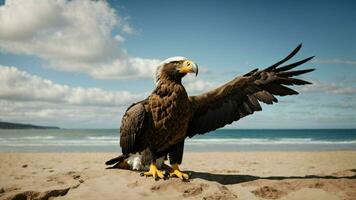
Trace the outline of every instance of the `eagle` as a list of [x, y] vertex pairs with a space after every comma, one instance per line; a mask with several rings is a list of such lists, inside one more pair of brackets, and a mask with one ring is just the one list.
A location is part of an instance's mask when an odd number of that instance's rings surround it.
[[[262, 109], [260, 103], [271, 104], [279, 102], [275, 96], [297, 95], [298, 92], [286, 86], [311, 84], [312, 83], [294, 77], [315, 70], [313, 69], [291, 70], [311, 60], [314, 56], [289, 64], [283, 64], [296, 54], [302, 48], [301, 43], [285, 58], [262, 70], [257, 68], [224, 84], [217, 88], [197, 96], [188, 96], [181, 80], [189, 73], [198, 74], [198, 64], [184, 57], [172, 57], [162, 62], [157, 68], [155, 74], [155, 90], [145, 99], [129, 106], [122, 118], [120, 130], [120, 144], [122, 151], [121, 155], [106, 162], [107, 165], [112, 165], [116, 168], [146, 171], [142, 176], [151, 176], [156, 179], [163, 179], [167, 177], [177, 177], [183, 180], [189, 179], [189, 175], [180, 170], [179, 166], [182, 162], [185, 139], [193, 137], [198, 134], [205, 134], [229, 124]], [[163, 162], [169, 159], [170, 166]]]

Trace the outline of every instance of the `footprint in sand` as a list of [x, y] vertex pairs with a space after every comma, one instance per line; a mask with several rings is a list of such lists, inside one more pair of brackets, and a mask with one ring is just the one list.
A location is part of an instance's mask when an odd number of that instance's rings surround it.
[[224, 199], [228, 200], [233, 199], [237, 199], [238, 197], [237, 195], [233, 193], [225, 186], [220, 186], [219, 184], [218, 189], [219, 190], [215, 192], [211, 195], [203, 197], [203, 200], [209, 200]]
[[264, 186], [252, 191], [253, 194], [259, 197], [267, 199], [277, 199], [287, 194], [282, 191], [270, 186]]
[[136, 182], [135, 180], [135, 182], [127, 184], [127, 187], [132, 188], [134, 188], [138, 186], [139, 185], [137, 180]]
[[21, 192], [7, 198], [8, 200], [27, 199], [49, 199], [53, 197], [63, 196], [67, 194], [70, 189], [71, 188], [67, 188], [63, 189], [51, 190], [43, 192], [31, 191], [27, 191]]
[[198, 195], [202, 193], [203, 191], [203, 187], [199, 186], [192, 186], [194, 187], [187, 188], [187, 189], [183, 191], [183, 197], [190, 197]]
[[156, 191], [161, 191], [174, 190], [179, 192], [183, 194], [181, 195], [186, 198], [189, 197], [191, 197], [199, 195], [203, 193], [203, 191], [209, 187], [209, 185], [202, 183], [198, 184], [189, 182], [183, 182], [180, 180], [172, 180], [174, 179], [158, 184], [155, 185], [151, 187], [151, 191], [155, 192]]

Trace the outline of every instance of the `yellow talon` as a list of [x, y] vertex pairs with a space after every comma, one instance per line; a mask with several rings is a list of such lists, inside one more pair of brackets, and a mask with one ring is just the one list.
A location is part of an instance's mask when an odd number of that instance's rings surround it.
[[173, 164], [172, 167], [172, 169], [170, 173], [170, 176], [173, 176], [171, 177], [175, 176], [183, 180], [187, 180], [189, 179], [189, 175], [180, 171], [179, 166], [178, 164]]
[[158, 170], [157, 166], [155, 164], [151, 164], [150, 167], [149, 171], [144, 173], [145, 176], [153, 176], [153, 178], [156, 178], [154, 179], [159, 178], [164, 179], [164, 175], [162, 171]]

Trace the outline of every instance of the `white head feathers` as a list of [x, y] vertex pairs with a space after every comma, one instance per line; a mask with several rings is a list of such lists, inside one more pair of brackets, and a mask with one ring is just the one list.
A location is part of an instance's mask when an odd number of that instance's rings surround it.
[[162, 67], [166, 64], [170, 63], [171, 62], [178, 61], [182, 61], [187, 60], [187, 58], [180, 56], [174, 56], [176, 57], [171, 57], [161, 62], [158, 67], [157, 67], [154, 75], [154, 79], [156, 86], [159, 84], [160, 78]]
[[173, 57], [168, 58], [160, 63], [160, 66], [162, 66], [171, 62], [178, 61], [183, 61], [188, 59], [185, 57], [179, 56], [175, 56]]

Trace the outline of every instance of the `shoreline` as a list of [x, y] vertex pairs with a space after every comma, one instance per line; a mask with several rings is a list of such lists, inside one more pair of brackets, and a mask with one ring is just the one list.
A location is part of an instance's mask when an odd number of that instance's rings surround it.
[[[190, 150], [186, 150], [185, 149], [184, 154], [205, 153], [281, 153], [285, 152], [292, 153], [307, 153], [338, 152], [356, 152], [356, 149], [338, 149], [334, 150], [334, 149], [321, 150], [315, 149], [317, 150], [241, 150], [237, 151], [233, 150], [220, 151], [216, 150], [208, 150], [204, 151], [196, 150], [192, 151]], [[119, 151], [0, 151], [0, 155], [3, 154], [13, 153], [16, 154], [16, 153], [23, 154], [42, 154], [40, 153], [47, 154], [82, 154], [90, 154], [94, 153], [107, 154], [121, 154], [121, 150]]]
[[[220, 129], [205, 135], [199, 135], [193, 138], [187, 138], [185, 145], [185, 152], [212, 152], [216, 151], [233, 152], [284, 151], [294, 152], [295, 151], [304, 151], [302, 152], [315, 151], [356, 150], [356, 130], [299, 130], [232, 130]], [[13, 152], [85, 152], [110, 152], [115, 151], [120, 152], [119, 139], [119, 135], [117, 131], [111, 130], [65, 130], [61, 129], [59, 130], [18, 130], [12, 131], [0, 130], [0, 151]]]
[[[221, 150], [221, 149], [217, 150], [215, 149], [213, 150], [209, 149], [205, 150], [199, 149], [190, 150], [185, 149], [184, 152], [185, 154], [194, 153], [256, 153], [260, 152], [271, 153], [280, 153], [284, 152], [293, 153], [308, 153], [329, 152], [356, 152], [356, 148], [354, 149], [350, 148], [340, 149], [306, 149], [297, 149], [299, 150], [291, 149], [282, 149], [274, 150], [276, 149], [271, 150], [261, 149], [262, 150], [256, 149], [247, 150], [245, 149], [239, 150], [225, 149]], [[64, 151], [60, 150], [51, 151], [37, 150], [23, 150], [25, 151], [17, 150], [0, 150], [0, 154], [5, 153], [24, 153], [28, 154], [35, 153], [33, 154], [40, 153], [51, 153], [55, 154], [57, 153], [62, 154], [79, 153], [88, 154], [92, 153], [113, 154], [121, 154], [121, 149], [117, 150], [119, 151], [108, 151], [104, 150], [100, 151], [90, 150], [92, 151], [72, 150], [68, 150]]]
[[114, 169], [105, 169], [104, 161], [117, 156], [116, 152], [105, 153], [91, 152], [16, 152], [10, 153], [0, 152], [0, 199], [13, 199], [22, 195], [27, 198], [48, 196], [60, 199], [155, 199], [159, 198], [168, 199], [273, 199], [341, 199], [352, 200], [356, 195], [356, 151], [291, 152], [259, 152], [185, 152], [181, 168], [191, 174], [191, 182], [183, 182], [176, 178], [156, 181], [149, 177], [147, 178], [141, 177], [137, 171], [133, 171]]

